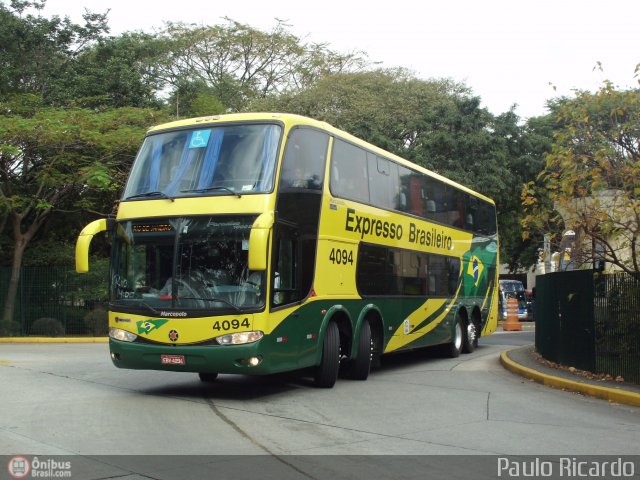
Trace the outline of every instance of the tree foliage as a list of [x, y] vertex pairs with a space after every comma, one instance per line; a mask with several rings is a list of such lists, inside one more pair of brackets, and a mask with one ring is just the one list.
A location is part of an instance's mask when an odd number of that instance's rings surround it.
[[[102, 112], [84, 109], [39, 108], [30, 115], [12, 113], [10, 108], [0, 104], [4, 114], [0, 116], [0, 227], [7, 228], [13, 241], [12, 272], [3, 318], [8, 323], [13, 316], [13, 301], [25, 249], [55, 212], [67, 215], [104, 208], [105, 203], [112, 205], [117, 191], [122, 184], [146, 128], [157, 120], [153, 111], [129, 108], [117, 109]], [[109, 203], [105, 202], [105, 195], [109, 196]]]
[[530, 268], [538, 261], [539, 251], [543, 244], [543, 233], [537, 232], [523, 239], [521, 221], [524, 215], [521, 197], [523, 184], [534, 181], [544, 167], [546, 154], [551, 151], [552, 138], [555, 127], [555, 121], [552, 115], [532, 118], [522, 125], [514, 112], [510, 111], [497, 117], [494, 123], [494, 133], [503, 143], [506, 150], [508, 168], [510, 176], [502, 182], [506, 185], [504, 195], [499, 203], [498, 213], [500, 220], [501, 261], [509, 266], [510, 272]]
[[575, 98], [559, 102], [557, 118], [559, 128], [555, 133], [552, 151], [547, 157], [546, 166], [537, 181], [527, 184], [523, 194], [523, 201], [528, 215], [523, 222], [528, 234], [545, 230], [550, 222], [562, 217], [567, 228], [575, 230], [576, 238], [573, 255], [577, 263], [590, 265], [595, 260], [605, 260], [630, 273], [640, 274], [639, 251], [640, 215], [640, 90], [619, 91], [608, 81], [596, 93], [578, 91]]
[[329, 50], [326, 45], [313, 43], [308, 44], [289, 32], [285, 23], [279, 21], [272, 31], [265, 32], [227, 18], [227, 25], [203, 26], [188, 25], [181, 23], [168, 23], [163, 31], [158, 35], [159, 55], [156, 59], [158, 66], [158, 74], [161, 81], [174, 88], [187, 84], [199, 84], [207, 87], [210, 95], [214, 96], [230, 111], [242, 111], [251, 99], [303, 88], [312, 84], [324, 75], [360, 68], [367, 63], [360, 53], [341, 54]]
[[70, 87], [72, 91], [71, 101], [74, 106], [87, 107], [161, 107], [157, 93], [162, 87], [154, 60], [157, 54], [157, 41], [153, 35], [141, 33], [125, 33], [118, 37], [102, 37], [78, 55]]
[[108, 30], [105, 14], [84, 13], [84, 25], [75, 24], [68, 18], [61, 19], [58, 15], [48, 18], [30, 12], [42, 10], [45, 2], [37, 2], [11, 0], [9, 6], [0, 2], [0, 65], [2, 72], [0, 79], [0, 97], [10, 94], [20, 93], [37, 94], [48, 104], [64, 104], [75, 96], [74, 82], [78, 57]]

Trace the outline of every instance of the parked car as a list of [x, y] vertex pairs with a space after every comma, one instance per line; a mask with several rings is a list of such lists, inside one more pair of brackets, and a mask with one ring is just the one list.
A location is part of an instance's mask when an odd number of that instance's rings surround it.
[[518, 302], [518, 320], [523, 321], [533, 319], [529, 317], [530, 313], [527, 305], [528, 297], [526, 291], [522, 282], [517, 280], [499, 280], [499, 316], [500, 320], [504, 320], [506, 316], [507, 298], [516, 298]]
[[526, 291], [526, 293], [527, 303], [526, 301], [528, 315], [527, 320], [531, 321], [535, 321], [535, 287], [530, 291]]

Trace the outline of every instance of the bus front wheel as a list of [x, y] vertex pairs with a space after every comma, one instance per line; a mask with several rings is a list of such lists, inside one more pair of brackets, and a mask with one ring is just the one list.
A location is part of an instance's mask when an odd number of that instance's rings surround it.
[[323, 344], [322, 359], [320, 364], [316, 369], [314, 380], [316, 387], [323, 388], [333, 388], [338, 376], [340, 363], [340, 339], [338, 325], [332, 321], [327, 326]]
[[206, 382], [213, 382], [217, 379], [218, 375], [218, 373], [211, 373], [201, 372], [198, 374], [201, 381]]

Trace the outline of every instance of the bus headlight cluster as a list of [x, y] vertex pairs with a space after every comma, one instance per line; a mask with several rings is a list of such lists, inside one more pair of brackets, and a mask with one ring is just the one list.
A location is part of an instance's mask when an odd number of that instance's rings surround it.
[[259, 340], [263, 337], [263, 331], [250, 331], [248, 332], [244, 332], [228, 334], [222, 336], [216, 337], [216, 341], [221, 345], [235, 345], [251, 343], [255, 342]]
[[136, 341], [137, 335], [127, 331], [113, 327], [109, 327], [109, 337], [121, 341], [127, 342], [131, 342]]

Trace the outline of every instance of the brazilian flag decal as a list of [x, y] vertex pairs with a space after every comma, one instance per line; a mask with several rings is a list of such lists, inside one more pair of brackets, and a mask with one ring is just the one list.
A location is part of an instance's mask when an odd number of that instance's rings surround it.
[[473, 255], [470, 259], [467, 270], [467, 274], [473, 278], [474, 284], [477, 287], [480, 279], [484, 270], [484, 266], [481, 260], [477, 256]]
[[154, 330], [159, 328], [163, 325], [169, 321], [167, 320], [155, 319], [151, 319], [147, 320], [139, 321], [136, 323], [138, 330], [138, 334], [148, 334]]

